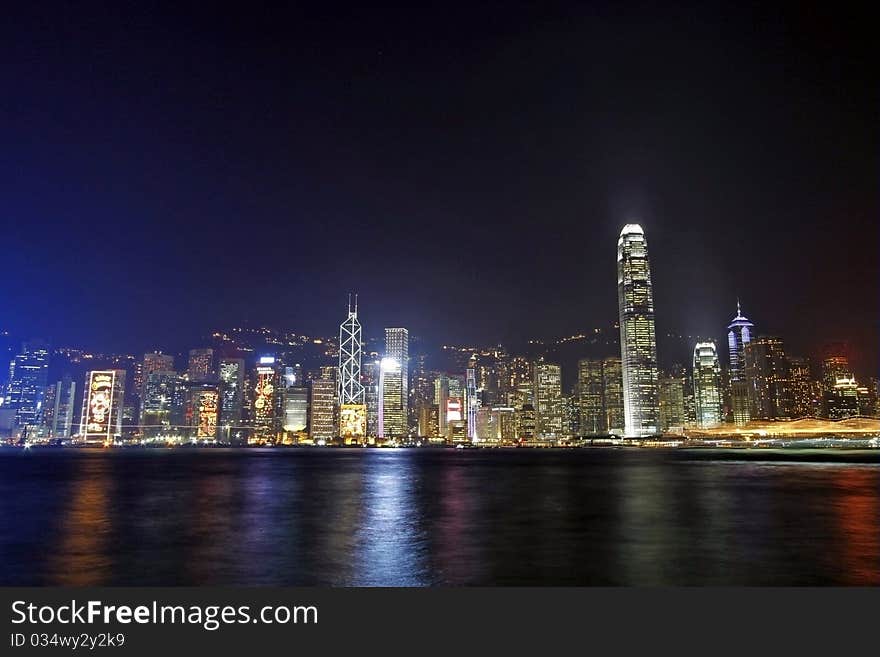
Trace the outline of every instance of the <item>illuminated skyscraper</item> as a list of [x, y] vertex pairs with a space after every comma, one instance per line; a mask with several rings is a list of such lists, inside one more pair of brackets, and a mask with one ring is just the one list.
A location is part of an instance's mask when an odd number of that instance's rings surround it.
[[553, 364], [538, 362], [534, 366], [534, 405], [537, 416], [537, 429], [538, 437], [544, 439], [555, 439], [561, 437], [563, 433], [563, 425], [564, 399], [562, 395], [562, 389], [561, 366]]
[[57, 381], [55, 385], [51, 386], [47, 389], [43, 407], [43, 422], [46, 437], [50, 438], [63, 439], [70, 437], [73, 423], [74, 409], [74, 401], [76, 393], [76, 383], [66, 376], [61, 380]]
[[744, 348], [744, 360], [750, 407], [749, 411], [750, 419], [784, 419], [789, 417], [791, 406], [789, 383], [789, 369], [782, 341], [774, 337], [759, 337], [751, 340]]
[[174, 427], [180, 420], [175, 405], [183, 401], [183, 382], [178, 373], [172, 370], [154, 370], [145, 375], [141, 400], [141, 407], [139, 423], [144, 437], [149, 438], [179, 434], [181, 427]]
[[753, 332], [754, 326], [746, 317], [742, 315], [740, 305], [738, 300], [736, 316], [728, 327], [728, 339], [729, 373], [731, 393], [731, 403], [735, 424], [741, 426], [749, 422], [749, 402], [748, 387], [745, 375], [744, 348], [751, 341]]
[[408, 433], [408, 359], [409, 340], [408, 330], [404, 328], [385, 328], [385, 356], [382, 362], [382, 388], [380, 392], [382, 397], [380, 422], [382, 422], [381, 435], [386, 438], [404, 436]]
[[661, 377], [659, 381], [660, 422], [662, 432], [672, 431], [677, 432], [683, 430], [685, 423], [684, 394], [684, 380], [682, 376], [673, 375]]
[[220, 388], [220, 415], [219, 422], [221, 426], [220, 441], [230, 443], [235, 442], [236, 432], [240, 433], [243, 407], [244, 403], [244, 377], [245, 363], [243, 359], [235, 358], [225, 358], [220, 360], [218, 369]]
[[189, 351], [189, 356], [187, 373], [189, 381], [194, 382], [201, 382], [209, 380], [213, 377], [213, 360], [214, 354], [211, 348], [193, 349]]
[[621, 358], [610, 357], [604, 359], [602, 363], [603, 379], [603, 406], [606, 430], [610, 434], [623, 435], [625, 428], [625, 419], [623, 389], [622, 369]]
[[477, 435], [476, 428], [477, 411], [480, 406], [480, 400], [477, 395], [476, 377], [474, 369], [466, 369], [466, 388], [465, 403], [467, 414], [467, 437], [472, 443]]
[[362, 379], [365, 391], [365, 402], [367, 409], [367, 436], [372, 437], [379, 435], [378, 417], [380, 400], [379, 373], [380, 365], [378, 362], [370, 360], [362, 364]]
[[276, 441], [281, 428], [280, 415], [281, 384], [279, 372], [275, 358], [271, 356], [260, 357], [256, 371], [256, 380], [254, 385], [252, 418], [254, 431], [248, 442], [257, 443], [272, 442]]
[[335, 418], [336, 384], [332, 378], [323, 378], [311, 381], [310, 387], [309, 414], [309, 435], [315, 444], [323, 445], [331, 443], [335, 436]]
[[340, 326], [339, 346], [338, 385], [338, 402], [340, 406], [347, 405], [364, 404], [364, 388], [361, 381], [362, 340], [362, 330], [357, 315], [357, 296], [355, 296], [355, 304], [353, 310], [349, 296], [348, 317]]
[[105, 443], [121, 437], [122, 431], [122, 413], [125, 385], [126, 370], [112, 369], [113, 370], [90, 371], [86, 373], [79, 437], [87, 443]]
[[628, 224], [623, 227], [619, 238], [617, 251], [618, 289], [620, 336], [625, 422], [625, 435], [634, 437], [649, 436], [659, 432], [659, 400], [654, 309], [649, 259], [644, 231], [639, 224]]
[[715, 343], [710, 341], [697, 343], [694, 349], [693, 362], [693, 384], [697, 426], [701, 428], [711, 428], [719, 425], [722, 419], [721, 392], [721, 372], [717, 349]]
[[48, 381], [48, 372], [49, 354], [48, 345], [39, 340], [32, 340], [23, 344], [19, 353], [11, 360], [9, 372], [9, 381], [6, 392], [4, 407], [15, 410], [15, 426], [21, 429], [36, 425], [39, 419]]
[[309, 398], [309, 391], [308, 387], [292, 386], [284, 389], [284, 411], [283, 430], [289, 434], [294, 434], [294, 438], [298, 434], [302, 434], [307, 430], [308, 424]]
[[580, 359], [578, 364], [577, 399], [578, 404], [579, 430], [579, 435], [597, 435], [605, 433], [606, 429], [605, 418], [603, 407], [603, 383], [602, 360]]

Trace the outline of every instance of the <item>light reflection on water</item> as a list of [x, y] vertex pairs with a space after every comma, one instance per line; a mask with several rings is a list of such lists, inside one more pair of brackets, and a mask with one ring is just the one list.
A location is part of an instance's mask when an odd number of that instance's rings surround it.
[[880, 584], [880, 453], [821, 454], [815, 462], [782, 461], [717, 451], [697, 453], [654, 450], [312, 450], [74, 450], [0, 450], [0, 585], [321, 585], [325, 586], [534, 585]]

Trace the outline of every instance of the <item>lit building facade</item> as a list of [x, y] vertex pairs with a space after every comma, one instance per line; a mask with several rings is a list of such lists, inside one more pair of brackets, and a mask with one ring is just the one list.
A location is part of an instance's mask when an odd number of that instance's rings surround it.
[[23, 344], [19, 353], [10, 361], [9, 378], [3, 407], [15, 411], [14, 425], [19, 429], [31, 426], [35, 428], [39, 421], [48, 381], [49, 349], [47, 344], [40, 340], [32, 340]]
[[606, 431], [610, 434], [620, 436], [624, 435], [625, 427], [624, 396], [623, 391], [622, 363], [620, 358], [611, 357], [603, 359], [603, 407], [605, 415], [605, 421]]
[[782, 341], [774, 337], [758, 337], [751, 340], [744, 348], [745, 375], [748, 387], [750, 420], [763, 420], [786, 419], [790, 417], [791, 403], [789, 385], [789, 370]]
[[219, 421], [221, 428], [221, 441], [230, 444], [238, 442], [243, 434], [242, 427], [242, 414], [244, 406], [244, 390], [245, 360], [238, 358], [224, 358], [219, 361], [218, 370], [220, 388], [220, 414]]
[[155, 438], [161, 436], [170, 436], [180, 432], [180, 427], [172, 426], [177, 423], [175, 404], [181, 401], [183, 382], [177, 372], [170, 370], [153, 370], [145, 375], [141, 397], [141, 405], [139, 423], [143, 438]]
[[603, 405], [603, 374], [602, 361], [594, 359], [580, 359], [578, 363], [577, 398], [578, 414], [578, 434], [583, 435], [599, 435], [606, 433], [605, 415]]
[[650, 436], [659, 433], [659, 399], [654, 308], [651, 275], [646, 241], [643, 229], [637, 224], [628, 224], [623, 227], [618, 241], [617, 259], [619, 316], [625, 423], [625, 435], [635, 437]]
[[214, 375], [213, 369], [214, 353], [212, 348], [205, 348], [203, 349], [193, 349], [189, 351], [188, 367], [187, 372], [189, 381], [194, 382], [202, 382], [211, 380]]
[[66, 439], [70, 437], [72, 432], [74, 412], [74, 402], [76, 395], [76, 383], [69, 377], [65, 376], [62, 380], [57, 381], [56, 384], [47, 388], [43, 406], [43, 423], [46, 437], [52, 439]]
[[556, 364], [537, 362], [534, 366], [534, 405], [537, 416], [537, 437], [546, 440], [559, 439], [563, 434], [563, 428], [564, 402], [562, 394], [562, 382], [561, 367]]
[[754, 325], [742, 314], [739, 302], [737, 302], [737, 311], [736, 315], [728, 326], [728, 350], [731, 403], [734, 421], [737, 426], [745, 425], [750, 420], [750, 407], [748, 385], [746, 381], [744, 353], [745, 347], [751, 340], [754, 332]]
[[380, 420], [382, 424], [380, 435], [385, 438], [400, 437], [408, 434], [408, 362], [409, 340], [408, 330], [404, 328], [385, 328], [385, 356], [382, 361], [381, 415]]
[[112, 369], [90, 371], [86, 373], [79, 435], [79, 439], [87, 443], [108, 443], [120, 438], [122, 434], [122, 411], [124, 400], [126, 370]]
[[322, 445], [329, 444], [334, 440], [335, 432], [336, 382], [331, 378], [323, 378], [310, 381], [309, 417], [309, 437], [315, 444]]
[[247, 441], [258, 444], [277, 441], [280, 428], [280, 417], [279, 411], [282, 387], [281, 380], [274, 356], [261, 357], [256, 368], [253, 392], [252, 415], [253, 432]]
[[682, 376], [661, 376], [659, 384], [660, 423], [662, 432], [679, 432], [684, 429], [686, 422], [684, 395], [685, 384]]
[[697, 343], [694, 348], [693, 359], [693, 383], [696, 419], [697, 426], [701, 428], [711, 428], [720, 425], [722, 421], [722, 401], [721, 370], [716, 346], [714, 342], [709, 341]]

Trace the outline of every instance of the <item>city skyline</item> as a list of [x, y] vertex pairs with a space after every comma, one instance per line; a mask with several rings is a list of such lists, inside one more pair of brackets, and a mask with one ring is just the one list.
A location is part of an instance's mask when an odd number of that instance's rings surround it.
[[[0, 399], [0, 429], [7, 440], [44, 443], [61, 440], [104, 445], [134, 442], [246, 445], [393, 445], [423, 440], [437, 444], [564, 446], [589, 437], [647, 440], [695, 432], [759, 432], [753, 421], [839, 420], [880, 417], [880, 379], [856, 377], [846, 344], [825, 343], [820, 364], [790, 352], [782, 338], [757, 331], [737, 300], [736, 312], [727, 328], [727, 360], [723, 367], [715, 340], [694, 341], [691, 367], [677, 363], [670, 369], [659, 367], [651, 268], [645, 231], [638, 223], [624, 224], [617, 241], [618, 339], [615, 354], [613, 336], [607, 336], [601, 359], [579, 357], [574, 388], [566, 386], [562, 366], [550, 349], [526, 356], [498, 345], [488, 350], [451, 348], [460, 355], [452, 367], [430, 367], [425, 351], [409, 349], [412, 338], [406, 327], [386, 327], [382, 350], [369, 351], [366, 363], [357, 294], [349, 295], [345, 318], [339, 325], [338, 341], [292, 334], [279, 341], [263, 328], [264, 347], [253, 347], [222, 334], [213, 334], [229, 345], [189, 348], [185, 367], [177, 371], [174, 357], [157, 351], [144, 354], [142, 361], [130, 356], [115, 357], [112, 369], [86, 367], [78, 430], [69, 418], [78, 398], [71, 376], [71, 353], [61, 380], [49, 382], [50, 347], [39, 338], [24, 343], [9, 365], [9, 374]], [[309, 359], [295, 347], [319, 347]], [[568, 337], [569, 345], [588, 336]]]

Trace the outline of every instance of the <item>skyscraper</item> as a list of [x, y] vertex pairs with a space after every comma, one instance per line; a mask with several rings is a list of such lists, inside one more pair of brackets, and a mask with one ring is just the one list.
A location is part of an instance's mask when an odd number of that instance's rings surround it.
[[276, 441], [280, 430], [281, 383], [278, 369], [275, 358], [271, 356], [260, 357], [256, 370], [256, 378], [254, 386], [253, 409], [253, 424], [254, 432], [248, 441], [257, 444]]
[[201, 382], [209, 380], [213, 377], [213, 360], [214, 354], [211, 348], [193, 349], [189, 351], [188, 369], [187, 370], [189, 381], [194, 382]]
[[701, 428], [709, 428], [717, 426], [721, 423], [722, 417], [721, 370], [716, 346], [714, 342], [700, 342], [695, 345], [693, 357], [693, 384], [697, 426]]
[[337, 399], [339, 407], [339, 424], [341, 437], [348, 443], [358, 443], [367, 433], [367, 413], [365, 401], [365, 391], [362, 381], [361, 372], [362, 350], [362, 329], [357, 317], [357, 296], [353, 310], [349, 296], [348, 316], [340, 326], [339, 342], [340, 343], [337, 378]]
[[40, 340], [31, 340], [23, 344], [20, 351], [10, 362], [9, 377], [4, 407], [15, 410], [15, 426], [21, 429], [38, 423], [48, 381], [48, 372], [49, 354], [48, 345]]
[[749, 422], [749, 397], [745, 374], [744, 350], [746, 345], [751, 341], [754, 326], [746, 317], [742, 315], [739, 301], [737, 301], [737, 314], [728, 327], [728, 342], [729, 372], [731, 395], [731, 403], [735, 424], [741, 426]]
[[684, 394], [684, 381], [682, 376], [671, 375], [659, 378], [659, 405], [661, 430], [665, 432], [670, 431], [677, 432], [683, 430], [685, 423]]
[[385, 438], [403, 436], [408, 433], [408, 360], [409, 338], [407, 328], [385, 328], [385, 356], [382, 362], [382, 389], [380, 393], [382, 397], [381, 414], [380, 420], [383, 424], [381, 435]]
[[621, 358], [610, 357], [604, 359], [602, 363], [603, 373], [603, 408], [605, 415], [605, 421], [606, 431], [610, 434], [623, 435], [625, 428], [625, 422], [622, 368]]
[[782, 341], [774, 337], [759, 337], [751, 340], [744, 348], [745, 375], [748, 387], [750, 419], [778, 419], [789, 418], [791, 405], [789, 385], [789, 369]]
[[43, 407], [43, 425], [45, 429], [45, 434], [47, 438], [64, 439], [70, 437], [73, 422], [74, 408], [74, 401], [76, 393], [76, 384], [68, 375], [61, 380], [57, 381], [55, 385], [49, 386], [47, 389]]
[[561, 367], [556, 364], [537, 362], [534, 367], [534, 405], [537, 417], [537, 429], [538, 437], [544, 439], [557, 439], [563, 435], [563, 407]]
[[578, 403], [579, 435], [596, 435], [605, 433], [606, 429], [605, 418], [603, 407], [603, 384], [602, 361], [591, 359], [580, 359], [578, 363], [577, 397]]
[[88, 443], [98, 443], [111, 442], [122, 435], [122, 413], [125, 385], [126, 370], [113, 369], [109, 370], [91, 371], [86, 373], [80, 428], [80, 439]]
[[220, 413], [219, 422], [221, 427], [220, 434], [220, 441], [228, 443], [237, 442], [235, 433], [240, 432], [244, 399], [244, 380], [245, 360], [238, 358], [225, 358], [220, 360], [218, 369], [220, 386]]
[[328, 444], [332, 442], [336, 433], [334, 423], [335, 416], [336, 382], [331, 378], [319, 378], [311, 381], [310, 386], [309, 415], [309, 436], [315, 444]]
[[180, 432], [180, 427], [172, 426], [179, 421], [179, 410], [174, 406], [182, 402], [183, 386], [183, 381], [176, 371], [170, 370], [153, 370], [145, 375], [141, 397], [141, 407], [139, 424], [144, 437], [148, 439], [163, 436], [169, 436]]
[[358, 404], [364, 404], [364, 388], [361, 381], [362, 342], [362, 330], [357, 315], [357, 296], [355, 296], [355, 304], [353, 310], [349, 296], [348, 317], [340, 326], [339, 343], [338, 388], [338, 402], [340, 406]]
[[628, 224], [623, 227], [618, 242], [617, 255], [619, 316], [625, 422], [625, 435], [634, 437], [649, 436], [659, 432], [659, 400], [654, 309], [649, 259], [644, 231], [639, 224]]
[[467, 436], [469, 441], [473, 442], [477, 435], [476, 428], [477, 412], [480, 406], [480, 400], [477, 395], [476, 377], [474, 369], [470, 368], [466, 370], [466, 386], [465, 403], [467, 415], [466, 417], [467, 425]]

